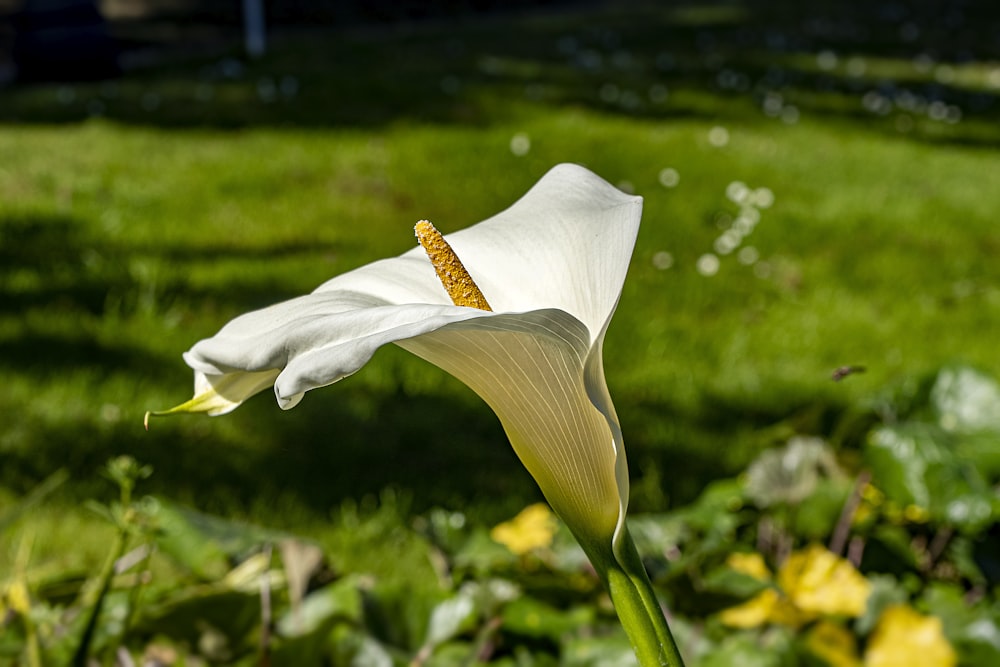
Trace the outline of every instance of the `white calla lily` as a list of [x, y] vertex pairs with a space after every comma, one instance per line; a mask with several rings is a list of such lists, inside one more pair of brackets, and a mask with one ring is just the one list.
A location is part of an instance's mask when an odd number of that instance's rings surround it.
[[[625, 523], [629, 483], [620, 425], [604, 379], [602, 343], [619, 299], [639, 227], [642, 199], [623, 193], [583, 167], [566, 164], [555, 167], [512, 207], [478, 224], [427, 244], [423, 232], [438, 234], [426, 221], [416, 229], [428, 252], [418, 247], [398, 257], [377, 261], [331, 279], [310, 294], [240, 316], [224, 326], [215, 336], [198, 342], [183, 358], [195, 370], [195, 396], [188, 402], [154, 416], [186, 411], [222, 415], [271, 385], [281, 408], [293, 408], [308, 390], [334, 383], [359, 370], [381, 346], [393, 342], [451, 373], [481, 396], [498, 416], [516, 452], [552, 506], [576, 536], [606, 584], [642, 666], [683, 664]], [[443, 266], [434, 253], [450, 256]]]
[[620, 428], [604, 379], [600, 346], [620, 295], [639, 226], [642, 198], [626, 195], [583, 167], [567, 164], [555, 167], [507, 211], [446, 238], [490, 303], [493, 312], [454, 305], [420, 246], [396, 258], [378, 261], [333, 278], [312, 293], [237, 317], [211, 338], [198, 342], [183, 358], [195, 370], [195, 398], [169, 412], [191, 411], [222, 415], [272, 384], [281, 408], [296, 406], [306, 391], [336, 382], [360, 369], [380, 346], [393, 342], [453, 374], [485, 399], [498, 415], [515, 450], [551, 504], [582, 541], [605, 540], [621, 533], [628, 497], [628, 476]]

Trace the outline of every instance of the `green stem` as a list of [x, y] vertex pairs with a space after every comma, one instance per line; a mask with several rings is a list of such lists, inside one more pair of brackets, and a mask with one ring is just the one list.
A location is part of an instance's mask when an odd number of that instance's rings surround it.
[[98, 620], [105, 600], [111, 588], [115, 563], [124, 553], [127, 542], [127, 534], [124, 530], [120, 530], [114, 547], [96, 582], [94, 592], [86, 602], [91, 608], [88, 618], [72, 661], [73, 667], [86, 667], [89, 663], [89, 656], [90, 648], [96, 632]]
[[622, 535], [614, 558], [595, 564], [606, 583], [620, 621], [628, 636], [641, 667], [684, 667], [683, 661], [631, 536], [627, 531]]

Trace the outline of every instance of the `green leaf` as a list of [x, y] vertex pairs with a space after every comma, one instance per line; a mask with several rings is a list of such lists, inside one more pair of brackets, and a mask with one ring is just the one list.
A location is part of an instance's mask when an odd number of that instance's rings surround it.
[[468, 537], [468, 525], [466, 516], [460, 512], [449, 511], [439, 508], [432, 508], [425, 517], [421, 517], [416, 523], [416, 528], [436, 545], [447, 553], [454, 554], [463, 546]]
[[276, 640], [272, 655], [274, 665], [298, 665], [321, 664], [333, 628], [340, 622], [353, 627], [359, 625], [363, 615], [359, 577], [347, 577], [334, 583], [318, 589], [302, 599], [301, 603], [286, 611], [276, 622]]
[[474, 643], [462, 641], [450, 641], [439, 646], [428, 660], [422, 663], [428, 667], [468, 667], [483, 664], [473, 660], [476, 649]]
[[970, 605], [965, 599], [965, 591], [954, 585], [936, 582], [929, 585], [923, 596], [923, 601], [929, 612], [941, 619], [945, 634], [961, 655], [963, 665], [1000, 665], [1000, 626], [996, 613], [985, 604]]
[[898, 582], [894, 577], [887, 575], [868, 575], [868, 579], [871, 585], [869, 596], [864, 614], [857, 620], [855, 628], [860, 635], [866, 635], [871, 632], [885, 608], [891, 605], [908, 602], [909, 594]]
[[812, 493], [799, 504], [793, 515], [793, 530], [796, 535], [806, 541], [815, 541], [822, 540], [833, 533], [842, 513], [844, 505], [853, 488], [853, 482], [845, 477], [818, 480]]
[[361, 622], [363, 615], [363, 603], [359, 578], [355, 576], [349, 576], [314, 591], [306, 596], [298, 607], [289, 609], [277, 622], [276, 627], [279, 634], [286, 637], [296, 637], [311, 634], [323, 628], [328, 628], [335, 622], [340, 621], [356, 624]]
[[532, 597], [523, 596], [504, 607], [502, 614], [504, 631], [528, 637], [553, 639], [557, 641], [568, 634], [590, 625], [594, 622], [596, 612], [593, 607], [578, 606], [564, 611]]
[[454, 564], [455, 568], [470, 570], [479, 573], [486, 573], [507, 567], [514, 566], [520, 562], [520, 558], [506, 547], [492, 540], [485, 529], [480, 528], [472, 532], [471, 536], [458, 549], [454, 556]]
[[723, 565], [708, 572], [701, 582], [703, 589], [707, 592], [718, 594], [730, 595], [738, 599], [747, 599], [769, 587], [768, 583], [742, 572], [737, 571], [728, 566]]
[[628, 529], [633, 538], [640, 553], [644, 555], [663, 554], [678, 550], [682, 542], [688, 535], [686, 523], [680, 518], [671, 514], [648, 514], [628, 518]]
[[891, 499], [902, 505], [912, 504], [929, 511], [935, 521], [952, 525], [969, 532], [977, 532], [994, 520], [995, 495], [973, 465], [958, 458], [950, 447], [949, 436], [939, 429], [915, 423], [879, 427], [870, 434], [864, 452], [866, 462], [872, 471], [875, 483]]
[[442, 600], [439, 596], [427, 594], [415, 596], [413, 587], [396, 583], [385, 584], [376, 581], [373, 585], [361, 586], [364, 616], [363, 624], [366, 630], [383, 646], [394, 650], [417, 651], [424, 645], [424, 641], [429, 634], [428, 626], [434, 609]]
[[812, 494], [824, 476], [838, 476], [840, 472], [832, 452], [822, 439], [810, 437], [794, 437], [783, 447], [765, 451], [748, 467], [746, 479], [746, 496], [761, 508], [778, 504], [797, 504]]
[[704, 532], [728, 535], [739, 523], [736, 514], [744, 505], [744, 497], [742, 485], [737, 479], [727, 479], [711, 482], [693, 504], [675, 513], [693, 528]]
[[930, 403], [936, 415], [939, 425], [947, 431], [959, 433], [976, 433], [986, 431], [1000, 434], [1000, 384], [993, 378], [978, 370], [965, 366], [949, 366], [939, 371], [930, 390]]
[[472, 629], [479, 614], [481, 607], [476, 584], [466, 584], [458, 593], [435, 606], [431, 613], [425, 641], [425, 646], [433, 647]]
[[787, 642], [781, 645], [775, 645], [770, 642], [763, 642], [756, 633], [738, 633], [728, 637], [702, 659], [699, 663], [700, 667], [780, 667], [787, 663], [789, 647]]
[[206, 657], [217, 659], [228, 659], [247, 645], [252, 630], [259, 625], [261, 614], [259, 593], [238, 591], [217, 586], [200, 586], [184, 590], [164, 600], [145, 605], [141, 610], [136, 625], [138, 634], [159, 634], [197, 646]]
[[231, 560], [244, 556], [266, 542], [278, 542], [289, 537], [286, 533], [269, 530], [208, 515], [161, 498], [156, 498], [147, 503], [149, 512], [158, 525], [158, 543], [161, 550], [202, 579], [213, 580], [220, 578], [229, 570]]
[[991, 484], [996, 484], [1000, 479], [1000, 434], [987, 432], [963, 435], [957, 439], [955, 447], [956, 454], [961, 458], [970, 462], [983, 476]]
[[614, 637], [601, 637], [573, 638], [563, 643], [561, 667], [636, 667], [638, 663], [631, 647], [626, 637], [622, 635]]
[[861, 569], [866, 572], [879, 572], [892, 573], [898, 575], [917, 569], [917, 563], [916, 556], [911, 545], [912, 537], [908, 531], [900, 526], [883, 524], [875, 527], [866, 544], [861, 565]]
[[375, 639], [369, 637], [363, 640], [359, 649], [353, 656], [350, 662], [350, 667], [393, 667], [394, 664], [391, 655], [385, 647]]

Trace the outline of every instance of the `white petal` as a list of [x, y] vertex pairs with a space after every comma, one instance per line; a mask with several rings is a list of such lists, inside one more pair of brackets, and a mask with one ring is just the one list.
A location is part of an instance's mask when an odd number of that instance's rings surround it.
[[[232, 383], [228, 374], [283, 369], [273, 387], [281, 407], [292, 408], [309, 389], [331, 384], [357, 371], [381, 345], [420, 335], [453, 322], [492, 314], [453, 306], [420, 247], [399, 257], [375, 262], [327, 281], [313, 293], [240, 316], [223, 327], [216, 336], [197, 343], [183, 358], [192, 368], [216, 382]], [[507, 210], [475, 226], [446, 236], [497, 313], [559, 308], [586, 325], [588, 344], [595, 342], [613, 314], [622, 286], [637, 232], [642, 198], [625, 195], [591, 172], [574, 165], [560, 165], [552, 169], [524, 197]]]
[[281, 369], [274, 382], [275, 395], [282, 408], [287, 409], [297, 404], [305, 391], [333, 383], [357, 371], [367, 362], [378, 348], [388, 343], [419, 335], [455, 321], [490, 315], [483, 311], [447, 305], [363, 305], [377, 303], [375, 299], [354, 293], [329, 292], [311, 294], [243, 315], [230, 322], [214, 337], [200, 341], [184, 357], [186, 362], [199, 373], [212, 378], [213, 385], [234, 374]]
[[595, 343], [591, 348], [585, 363], [584, 381], [591, 403], [605, 418], [612, 434], [615, 451], [615, 475], [619, 492], [619, 505], [620, 511], [613, 537], [613, 545], [616, 550], [625, 527], [625, 520], [629, 497], [630, 481], [623, 436], [619, 420], [608, 390], [603, 365], [603, 347], [608, 321], [599, 334]]
[[[548, 172], [532, 189], [508, 209], [472, 227], [445, 236], [496, 312], [520, 312], [550, 308], [562, 309], [586, 325], [594, 341], [615, 308], [622, 289], [639, 226], [642, 204], [641, 197], [626, 195], [590, 171], [576, 165], [562, 163]], [[451, 303], [420, 248], [416, 247], [400, 257], [371, 264], [328, 281], [317, 292], [345, 290], [371, 295], [390, 303]]]
[[603, 540], [619, 531], [628, 495], [628, 478], [618, 476], [625, 465], [620, 428], [601, 373], [599, 357], [592, 356], [587, 326], [570, 315], [560, 310], [544, 310], [521, 314], [505, 314], [456, 322], [399, 344], [462, 380], [488, 403], [501, 420], [512, 446], [557, 513], [576, 531], [590, 532], [577, 537]]

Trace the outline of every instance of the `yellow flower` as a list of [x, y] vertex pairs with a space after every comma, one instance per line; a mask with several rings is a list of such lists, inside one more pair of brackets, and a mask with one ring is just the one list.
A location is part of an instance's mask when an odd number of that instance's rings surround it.
[[930, 517], [929, 511], [925, 508], [912, 504], [905, 506], [903, 511], [903, 515], [906, 520], [911, 523], [926, 523]]
[[752, 577], [761, 581], [768, 581], [773, 577], [770, 571], [767, 567], [762, 556], [758, 553], [754, 552], [733, 552], [728, 557], [726, 561], [726, 565], [733, 570]]
[[831, 667], [860, 667], [861, 663], [858, 656], [857, 645], [854, 635], [844, 627], [835, 623], [823, 620], [816, 624], [809, 633], [805, 643], [811, 653]]
[[916, 665], [923, 667], [953, 667], [958, 663], [955, 651], [943, 634], [940, 618], [920, 614], [907, 605], [893, 605], [886, 608], [875, 627], [865, 654], [864, 667], [910, 667]]
[[7, 594], [7, 600], [11, 609], [22, 615], [26, 615], [30, 613], [31, 607], [30, 597], [26, 583], [22, 577], [11, 582], [8, 587]]
[[883, 503], [885, 496], [879, 489], [870, 483], [867, 483], [862, 490], [862, 498], [873, 506], [877, 506]]
[[751, 599], [739, 605], [726, 609], [720, 613], [720, 620], [724, 625], [737, 628], [754, 628], [770, 623], [792, 627], [799, 627], [805, 620], [802, 615], [791, 603], [788, 599], [775, 589], [766, 589]]
[[491, 539], [505, 546], [512, 552], [518, 555], [523, 555], [535, 549], [545, 548], [551, 545], [556, 528], [555, 517], [546, 505], [542, 503], [538, 503], [525, 508], [515, 517], [494, 527], [490, 534]]
[[[814, 544], [801, 551], [793, 552], [781, 567], [777, 577], [777, 588], [765, 590], [744, 603], [725, 610], [720, 615], [721, 623], [732, 627], [747, 628], [756, 627], [769, 623], [796, 628], [821, 615], [858, 617], [864, 612], [870, 590], [870, 584], [851, 564], [820, 545]], [[733, 553], [727, 559], [727, 565], [733, 569], [763, 581], [771, 581], [771, 575], [760, 555], [752, 553]]]
[[857, 571], [851, 563], [818, 544], [813, 544], [803, 550], [792, 553], [778, 572], [778, 584], [796, 607], [807, 614], [857, 617], [864, 613], [871, 587], [867, 579]]

